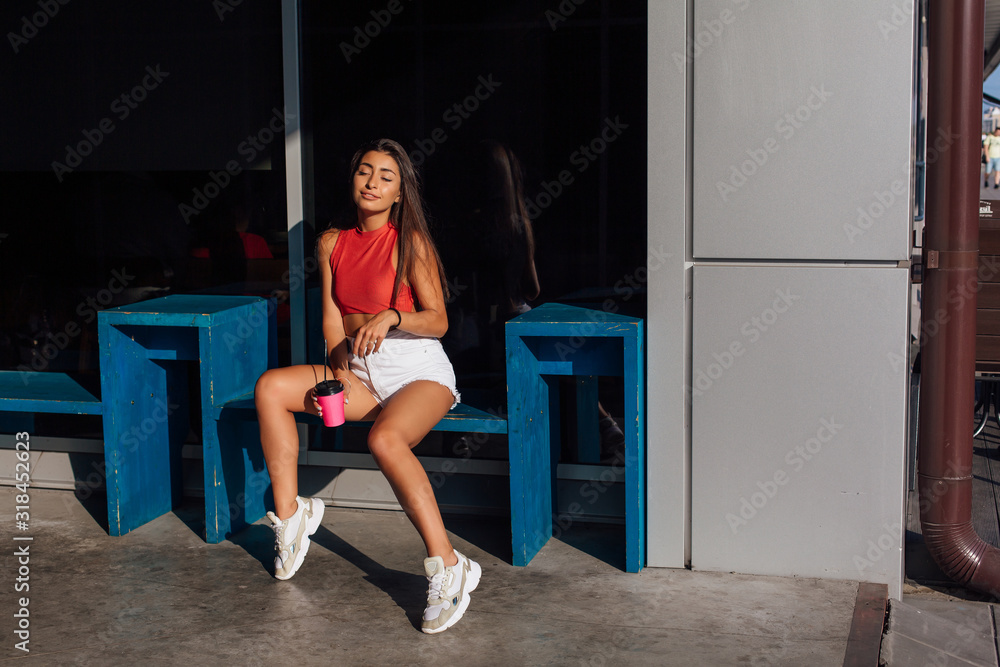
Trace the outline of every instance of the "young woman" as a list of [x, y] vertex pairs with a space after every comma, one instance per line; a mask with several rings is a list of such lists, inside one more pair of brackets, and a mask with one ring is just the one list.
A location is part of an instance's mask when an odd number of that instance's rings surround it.
[[[428, 599], [422, 622], [423, 632], [436, 633], [451, 627], [462, 617], [481, 576], [480, 566], [452, 548], [427, 475], [411, 450], [460, 399], [451, 365], [438, 340], [448, 329], [445, 304], [447, 286], [442, 266], [427, 228], [415, 171], [404, 149], [394, 141], [382, 139], [360, 148], [352, 160], [351, 196], [358, 211], [355, 229], [326, 231], [317, 242], [323, 294], [323, 328], [333, 375], [344, 384], [345, 412], [347, 420], [375, 419], [368, 436], [368, 448], [426, 546], [425, 573], [429, 581]], [[323, 376], [323, 366], [301, 365], [267, 371], [259, 379], [255, 392], [263, 449], [274, 491], [275, 513], [267, 513], [276, 533], [275, 577], [286, 580], [295, 574], [308, 550], [309, 538], [321, 523], [325, 507], [319, 498], [305, 499], [297, 495], [298, 440], [293, 412], [321, 413], [312, 389]]]

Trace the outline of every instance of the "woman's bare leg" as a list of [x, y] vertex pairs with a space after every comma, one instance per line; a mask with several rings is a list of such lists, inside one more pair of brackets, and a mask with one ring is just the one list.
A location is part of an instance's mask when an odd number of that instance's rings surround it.
[[[276, 513], [279, 519], [286, 519], [294, 513], [297, 507], [295, 499], [298, 492], [297, 477], [299, 442], [294, 413], [299, 412], [318, 414], [308, 393], [323, 376], [323, 365], [298, 365], [266, 371], [258, 380], [255, 389], [255, 400], [260, 428], [262, 447], [271, 481]], [[373, 396], [361, 382], [355, 379], [352, 384], [349, 402], [345, 407], [346, 419], [353, 421], [374, 417], [380, 409]]]
[[410, 383], [399, 390], [383, 408], [369, 434], [368, 443], [375, 460], [392, 487], [397, 499], [424, 541], [429, 557], [441, 556], [446, 566], [455, 565], [457, 560], [445, 529], [435, 496], [427, 475], [412, 449], [448, 411], [454, 401], [451, 391], [437, 382], [423, 380]]

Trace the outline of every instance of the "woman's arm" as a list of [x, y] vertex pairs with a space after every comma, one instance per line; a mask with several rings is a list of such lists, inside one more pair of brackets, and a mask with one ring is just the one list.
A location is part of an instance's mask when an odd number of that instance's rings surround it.
[[425, 239], [415, 237], [414, 242], [416, 259], [409, 279], [411, 288], [421, 307], [421, 311], [401, 313], [401, 321], [397, 328], [419, 335], [438, 337], [444, 336], [448, 329], [448, 323], [442, 286], [437, 264], [434, 259], [433, 252]]
[[323, 234], [319, 240], [317, 250], [317, 258], [320, 267], [321, 279], [322, 328], [327, 347], [328, 364], [338, 378], [349, 373], [349, 360], [343, 318], [332, 296], [332, 270], [330, 264], [330, 259], [339, 234], [339, 230], [333, 230]]

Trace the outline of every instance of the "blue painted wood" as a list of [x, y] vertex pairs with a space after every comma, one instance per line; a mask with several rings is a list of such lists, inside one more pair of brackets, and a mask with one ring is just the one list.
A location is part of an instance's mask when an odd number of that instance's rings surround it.
[[212, 326], [230, 321], [243, 319], [248, 325], [255, 326], [257, 322], [249, 322], [247, 313], [240, 307], [263, 301], [260, 297], [244, 296], [202, 295], [173, 295], [100, 311], [99, 316], [112, 325], [133, 325], [197, 327]]
[[554, 328], [553, 333], [546, 337], [521, 335], [522, 338], [542, 367], [558, 368], [560, 364], [567, 364], [569, 369], [565, 373], [555, 372], [550, 374], [583, 375], [592, 370], [594, 375], [621, 374], [620, 366], [622, 351], [622, 337], [630, 335], [626, 329], [619, 336], [590, 338], [575, 335], [565, 335]]
[[186, 382], [168, 392], [168, 378], [166, 368], [153, 360], [146, 359], [142, 348], [128, 336], [103, 322], [99, 319], [99, 341], [101, 356], [102, 393], [104, 400], [104, 426], [106, 477], [110, 535], [122, 535], [167, 512], [181, 499], [178, 494], [175, 498], [171, 472], [172, 462], [169, 420], [171, 399], [176, 406], [185, 402]]
[[431, 430], [435, 431], [470, 432], [496, 434], [507, 434], [507, 419], [497, 414], [484, 411], [466, 404], [459, 404], [445, 415]]
[[579, 356], [570, 361], [538, 361], [539, 373], [546, 375], [584, 376], [621, 376], [621, 360], [616, 357], [611, 358], [603, 356]]
[[64, 373], [42, 372], [0, 371], [0, 411], [9, 412], [39, 413], [90, 414], [96, 415], [102, 413], [101, 401]]
[[625, 468], [626, 522], [626, 571], [639, 572], [645, 563], [644, 368], [643, 324], [641, 319], [559, 304], [545, 304], [506, 322], [508, 403], [508, 431], [511, 467], [512, 545], [515, 565], [526, 565], [551, 535], [554, 480], [550, 474], [559, 448], [558, 437], [545, 438], [552, 431], [542, 421], [557, 403], [549, 396], [558, 386], [544, 378], [554, 375], [621, 375], [624, 379], [625, 393], [626, 444], [624, 460], [614, 463]]
[[[258, 434], [250, 440], [238, 436], [247, 432], [246, 426], [222, 425], [221, 429], [237, 429], [236, 438], [219, 440], [220, 424], [204, 416], [202, 423], [205, 498], [206, 506], [206, 541], [216, 543], [262, 517], [265, 512], [265, 492], [269, 485], [269, 478], [264, 461]], [[267, 301], [258, 301], [239, 308], [240, 317], [228, 317], [212, 326], [199, 328], [201, 371], [201, 407], [203, 415], [212, 415], [215, 407], [246, 394], [254, 385], [269, 363], [269, 327]]]
[[150, 359], [173, 360], [199, 360], [199, 345], [198, 328], [185, 326], [149, 325], [115, 325], [119, 330], [141, 346], [145, 351], [145, 357]]
[[[197, 358], [199, 369], [206, 504], [206, 538], [211, 544], [225, 539], [228, 534], [264, 516], [264, 492], [269, 484], [258, 437], [246, 438], [246, 425], [234, 424], [220, 425], [211, 417], [224, 403], [250, 392], [260, 374], [277, 360], [272, 339], [275, 319], [267, 301], [256, 297], [205, 295], [177, 295], [99, 312], [99, 337], [104, 408], [105, 454], [108, 473], [109, 524], [113, 535], [121, 535], [170, 510], [179, 499], [177, 455], [180, 449], [171, 433], [186, 432], [186, 420], [175, 429], [161, 423], [179, 420], [170, 411], [163, 420], [163, 404], [187, 406], [186, 382], [169, 374], [182, 375], [184, 368], [172, 361]], [[228, 447], [220, 447], [220, 427]]]
[[642, 323], [640, 320], [636, 337], [625, 338], [625, 369], [624, 382], [625, 392], [624, 413], [626, 417], [625, 477], [626, 551], [626, 572], [639, 572], [645, 565], [645, 524], [646, 520], [645, 505], [645, 419], [644, 344]]
[[506, 323], [506, 331], [512, 334], [522, 336], [567, 336], [594, 337], [634, 335], [639, 319], [622, 315], [562, 304], [546, 303], [514, 318]]
[[549, 442], [549, 385], [537, 372], [535, 359], [523, 341], [518, 336], [506, 336], [506, 355], [508, 374], [508, 424], [513, 565], [525, 566], [548, 540], [552, 533], [552, 514], [553, 500], [551, 457]]

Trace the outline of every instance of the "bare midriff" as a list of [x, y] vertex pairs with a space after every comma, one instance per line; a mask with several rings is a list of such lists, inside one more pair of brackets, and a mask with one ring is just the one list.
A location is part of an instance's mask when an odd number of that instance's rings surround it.
[[354, 337], [358, 329], [374, 317], [374, 314], [360, 313], [353, 313], [343, 316], [343, 321], [345, 332], [348, 337]]

